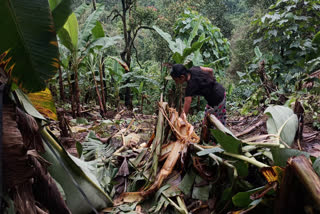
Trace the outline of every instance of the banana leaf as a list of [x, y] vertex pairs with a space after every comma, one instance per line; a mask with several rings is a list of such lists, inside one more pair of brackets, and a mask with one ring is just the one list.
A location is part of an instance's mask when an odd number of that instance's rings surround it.
[[[91, 172], [89, 164], [77, 158], [72, 156], [65, 151], [59, 144], [48, 132], [45, 128], [40, 131], [45, 143], [45, 148], [46, 152], [42, 156], [48, 161], [52, 164], [48, 169], [52, 177], [59, 182], [63, 189], [65, 193], [66, 197], [66, 202], [69, 208], [73, 213], [82, 214], [86, 214], [92, 212], [92, 208], [93, 206], [96, 210], [100, 210], [112, 204], [112, 200], [108, 194], [103, 191], [94, 174]], [[74, 181], [78, 184], [87, 198], [85, 199], [76, 186]], [[62, 159], [59, 160], [56, 155], [57, 155]], [[62, 165], [60, 161], [64, 164]]]
[[21, 88], [29, 92], [34, 92], [42, 90], [46, 88], [45, 80], [52, 78], [55, 74], [59, 66], [58, 59], [58, 45], [52, 16], [50, 10], [48, 1], [39, 0], [29, 1], [20, 1], [7, 0], [3, 1], [0, 1], [0, 29], [2, 29], [0, 36], [0, 53], [10, 49], [9, 56], [12, 57], [11, 64], [8, 66], [15, 65], [12, 73], [12, 80]]
[[[58, 142], [53, 136], [55, 135], [49, 133], [45, 127], [41, 130], [41, 134], [45, 148], [46, 153], [40, 154], [52, 165], [47, 169], [51, 175], [62, 187], [65, 193], [67, 204], [72, 213], [85, 214], [98, 210], [102, 209], [113, 203], [112, 200], [108, 194], [103, 191], [94, 173], [92, 173], [93, 170], [89, 164], [77, 158], [70, 155]], [[41, 120], [45, 119], [38, 116], [42, 114], [40, 114], [33, 106], [26, 95], [20, 90], [16, 90], [15, 92], [22, 107], [31, 115]]]
[[296, 131], [298, 128], [298, 118], [290, 108], [283, 106], [271, 106], [266, 109], [264, 113], [268, 115], [269, 117], [267, 124], [268, 133], [271, 134], [275, 134], [279, 135], [283, 143], [286, 143], [289, 147], [293, 144], [295, 136]]
[[80, 46], [84, 47], [86, 43], [87, 41], [88, 43], [89, 38], [92, 33], [92, 29], [96, 26], [96, 22], [97, 22], [104, 11], [104, 5], [99, 5], [95, 11], [87, 18], [81, 31], [82, 33], [80, 36]]
[[66, 22], [59, 32], [58, 35], [62, 44], [66, 47], [72, 52], [76, 51], [78, 47], [78, 22], [74, 13], [72, 13], [68, 18]]
[[72, 12], [71, 4], [71, 0], [49, 0], [50, 9], [51, 9], [54, 22], [55, 26], [55, 31], [56, 29], [57, 33], [64, 24]]

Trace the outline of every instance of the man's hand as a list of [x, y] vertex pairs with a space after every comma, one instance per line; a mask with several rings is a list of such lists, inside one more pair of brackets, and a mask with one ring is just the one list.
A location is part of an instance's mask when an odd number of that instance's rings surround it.
[[180, 118], [184, 120], [186, 120], [186, 115], [184, 111], [182, 111], [180, 115]]

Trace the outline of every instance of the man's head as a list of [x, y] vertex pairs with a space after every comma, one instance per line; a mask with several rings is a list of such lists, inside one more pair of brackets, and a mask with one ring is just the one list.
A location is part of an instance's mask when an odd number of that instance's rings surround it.
[[181, 84], [186, 81], [187, 81], [188, 77], [188, 73], [190, 73], [190, 71], [189, 71], [181, 64], [174, 64], [172, 67], [171, 74], [170, 72], [171, 77], [175, 80], [176, 84]]

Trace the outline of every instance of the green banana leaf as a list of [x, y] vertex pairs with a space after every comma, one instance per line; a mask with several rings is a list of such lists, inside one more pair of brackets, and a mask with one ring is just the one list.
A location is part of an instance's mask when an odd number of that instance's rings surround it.
[[295, 134], [298, 128], [298, 118], [290, 108], [283, 106], [271, 106], [266, 109], [264, 113], [270, 116], [267, 122], [267, 129], [269, 134], [276, 134], [280, 136], [281, 140], [289, 146], [293, 144], [295, 136]]
[[102, 25], [101, 22], [97, 21], [95, 26], [92, 30], [92, 33], [93, 39], [96, 39], [100, 38], [105, 37], [105, 33]]
[[84, 3], [82, 4], [74, 10], [75, 16], [76, 14], [77, 19], [81, 18], [81, 17], [85, 12], [88, 8], [91, 8], [91, 5], [86, 5], [88, 4]]
[[49, 0], [50, 9], [51, 9], [55, 27], [56, 32], [58, 32], [67, 20], [69, 16], [72, 12], [71, 4], [71, 0]]
[[164, 39], [168, 42], [170, 50], [174, 53], [173, 54], [172, 58], [176, 63], [185, 64], [185, 65], [192, 61], [194, 65], [201, 65], [203, 64], [203, 60], [200, 51], [199, 51], [203, 44], [209, 40], [209, 37], [205, 39], [205, 34], [202, 34], [198, 39], [198, 40], [192, 43], [192, 42], [197, 34], [201, 19], [199, 19], [199, 20], [196, 24], [189, 37], [188, 41], [183, 41], [179, 38], [178, 38], [174, 41], [170, 35], [159, 28], [157, 26], [153, 26], [153, 29]]
[[[53, 148], [54, 152], [57, 153], [75, 181], [77, 182], [89, 200], [92, 205], [96, 210], [100, 210], [109, 206], [112, 205], [112, 200], [109, 195], [102, 190], [102, 188], [96, 178], [96, 175], [93, 174], [89, 164], [79, 159], [68, 154], [48, 132], [44, 127], [41, 132], [43, 139], [50, 144], [51, 148]], [[45, 148], [46, 152], [42, 156], [48, 161], [52, 164], [48, 169], [49, 172], [53, 178], [59, 182], [65, 192], [67, 205], [72, 212], [78, 214], [86, 214], [92, 212], [92, 209], [88, 202], [83, 197], [80, 192], [72, 181], [72, 179], [68, 173], [50, 149], [48, 145], [45, 144]]]
[[63, 28], [61, 28], [58, 34], [59, 37], [62, 44], [70, 50], [70, 52], [74, 52], [77, 51], [78, 45], [78, 22], [76, 17], [74, 13], [72, 13], [69, 17], [65, 24], [64, 24]]
[[0, 27], [1, 31], [0, 38], [0, 54], [9, 49], [11, 49], [8, 55], [12, 57], [11, 62], [15, 63], [15, 65], [12, 73], [13, 81], [27, 92], [34, 92], [44, 90], [46, 86], [45, 81], [53, 77], [56, 72], [59, 65], [58, 60], [58, 47], [54, 25], [50, 10], [48, 1], [39, 0], [29, 1], [22, 1], [4, 0], [0, 2]]
[[188, 39], [187, 45], [190, 46], [191, 46], [192, 42], [193, 38], [194, 39], [198, 32], [198, 30], [200, 26], [202, 19], [202, 17], [200, 17], [200, 19], [196, 22], [194, 28], [193, 26], [193, 30], [192, 30]]
[[122, 37], [120, 36], [115, 36], [113, 37], [105, 37], [99, 38], [93, 42], [88, 46], [87, 51], [89, 51], [91, 49], [96, 48], [96, 47], [101, 49], [102, 50], [103, 50], [114, 45], [118, 43]]
[[99, 19], [102, 14], [103, 14], [104, 10], [104, 5], [99, 5], [95, 11], [91, 14], [89, 16], [86, 20], [82, 29], [81, 30], [82, 34], [80, 36], [80, 40], [81, 44], [80, 44], [83, 48], [85, 45], [89, 40], [91, 33], [92, 35], [92, 30], [96, 25], [96, 23]]
[[320, 46], [320, 31], [318, 32], [317, 32], [312, 41], [312, 43], [318, 46]]
[[[170, 34], [163, 31], [159, 28], [157, 26], [153, 26], [153, 29], [164, 39], [168, 42], [170, 50], [175, 53], [175, 52], [179, 52], [179, 51], [175, 49], [176, 44], [175, 40], [174, 42]], [[182, 56], [182, 51], [181, 54]], [[182, 40], [181, 41], [182, 43]]]
[[208, 41], [210, 39], [209, 37], [205, 38], [205, 34], [202, 34], [199, 39], [199, 40], [195, 42], [190, 46], [192, 47], [185, 48], [183, 51], [183, 58], [185, 58], [191, 54], [192, 53], [200, 49], [204, 43]]

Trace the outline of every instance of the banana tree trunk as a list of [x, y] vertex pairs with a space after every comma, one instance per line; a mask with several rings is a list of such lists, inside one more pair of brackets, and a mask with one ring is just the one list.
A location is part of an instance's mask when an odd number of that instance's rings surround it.
[[143, 114], [143, 104], [145, 96], [143, 94], [141, 97], [140, 109], [142, 114]]
[[[75, 118], [76, 118], [77, 114], [76, 116], [76, 109], [75, 94], [75, 79], [74, 74], [71, 74], [70, 89], [71, 106], [72, 112], [72, 117]], [[74, 82], [71, 82], [72, 81]]]
[[103, 63], [104, 58], [103, 56], [99, 65], [100, 81], [101, 94], [102, 104], [104, 114], [105, 116], [106, 110], [106, 102], [104, 90], [103, 72], [104, 74]]
[[[68, 73], [68, 79], [69, 91], [71, 103], [72, 117], [75, 118], [76, 116], [76, 109], [74, 95], [75, 87], [74, 82], [72, 84], [71, 81], [72, 80], [74, 81], [74, 74], [69, 75], [69, 71]], [[69, 70], [71, 71], [72, 66], [71, 59], [69, 62]]]
[[63, 81], [61, 68], [59, 65], [59, 85], [60, 99], [61, 101], [65, 101], [66, 100], [65, 97], [64, 90]]
[[312, 167], [310, 160], [303, 156], [299, 156], [295, 157], [291, 157], [287, 162], [287, 166], [284, 172], [284, 176], [281, 183], [279, 195], [277, 201], [276, 199], [275, 211], [274, 213], [278, 214], [301, 213], [305, 213], [305, 207], [309, 205], [310, 213], [319, 213], [320, 209], [320, 179]]
[[37, 123], [31, 116], [18, 109], [15, 109], [15, 106], [11, 104], [6, 104], [2, 112], [4, 127], [6, 127], [3, 131], [3, 162], [6, 167], [4, 169], [4, 179], [5, 189], [10, 191], [10, 196], [14, 202], [14, 206], [17, 213], [28, 213], [32, 214], [41, 213], [45, 213], [46, 208], [51, 213], [71, 214], [71, 213], [64, 201], [54, 181], [48, 173], [46, 169], [47, 162], [42, 159], [37, 152], [42, 148], [41, 142], [38, 141], [37, 135], [39, 135]]
[[102, 67], [103, 73], [103, 77], [104, 81], [103, 79], [104, 85], [104, 87], [105, 91], [104, 89], [105, 99], [106, 99], [105, 102], [109, 101], [107, 99], [108, 92], [107, 87], [107, 83], [105, 71], [105, 64], [103, 63]]
[[81, 113], [80, 98], [80, 92], [78, 80], [78, 66], [76, 65], [74, 65], [74, 71], [75, 89], [74, 94], [76, 106], [76, 115], [77, 117], [81, 117]]
[[105, 114], [103, 106], [101, 97], [100, 92], [98, 88], [98, 85], [96, 80], [95, 77], [94, 71], [91, 70], [94, 82], [97, 95], [99, 103], [100, 111], [103, 117], [104, 115], [105, 117]]

